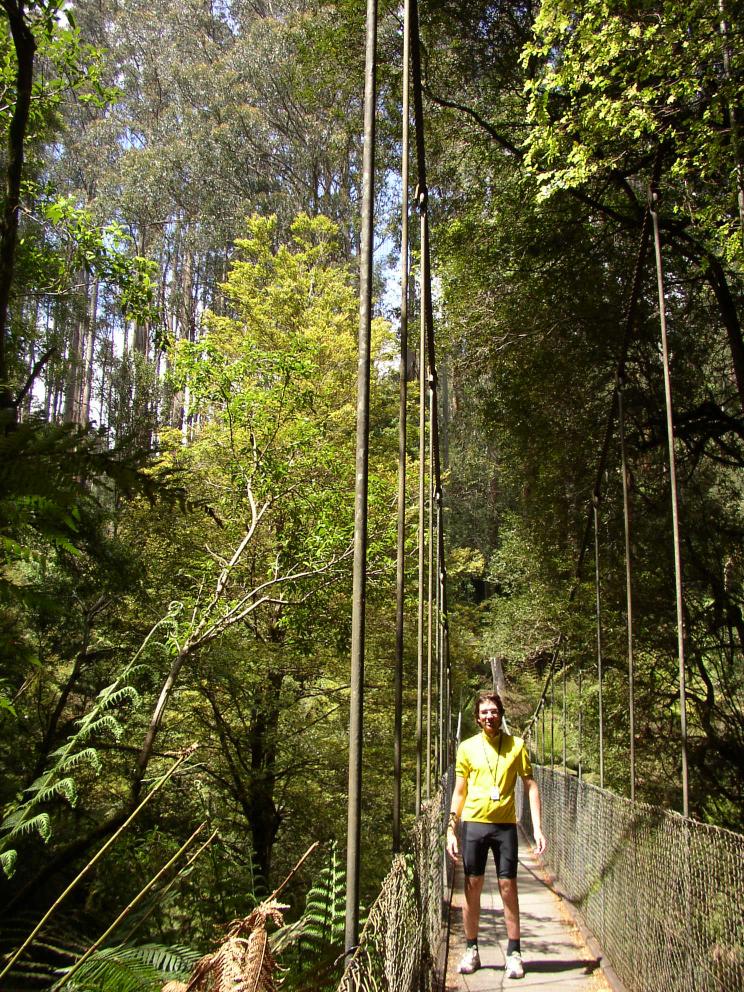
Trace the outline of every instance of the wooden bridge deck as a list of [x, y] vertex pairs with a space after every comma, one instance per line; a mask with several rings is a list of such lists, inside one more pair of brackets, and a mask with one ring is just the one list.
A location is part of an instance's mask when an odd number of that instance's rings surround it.
[[611, 985], [602, 970], [601, 958], [588, 947], [567, 903], [550, 888], [546, 875], [520, 831], [520, 844], [518, 882], [520, 895], [522, 957], [525, 965], [525, 977], [521, 980], [507, 979], [503, 973], [507, 940], [493, 860], [489, 860], [483, 892], [479, 945], [482, 968], [471, 975], [459, 975], [456, 968], [465, 947], [461, 909], [463, 901], [461, 865], [457, 866], [451, 912], [446, 991], [487, 992], [504, 989], [536, 989], [563, 992], [600, 992], [621, 988], [614, 979]]

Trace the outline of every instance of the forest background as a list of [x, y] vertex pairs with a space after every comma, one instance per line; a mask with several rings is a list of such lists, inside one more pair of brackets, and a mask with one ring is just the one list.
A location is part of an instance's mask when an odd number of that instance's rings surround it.
[[[287, 890], [291, 919], [305, 919], [287, 952], [293, 984], [313, 983], [341, 950], [346, 791], [364, 4], [350, 0], [78, 0], [2, 0], [3, 210], [0, 231], [0, 652], [0, 838], [3, 951], [16, 946], [64, 887], [188, 745], [198, 748], [71, 897], [13, 973], [14, 988], [44, 988], [92, 942], [202, 822], [217, 836], [175, 884], [161, 884], [109, 941], [119, 949], [74, 978], [78, 988], [155, 988], [210, 946], [217, 927], [248, 912], [316, 839], [324, 843]], [[670, 338], [681, 513], [692, 816], [739, 831], [744, 828], [743, 587], [744, 345], [742, 331], [742, 28], [719, 1], [480, 3], [428, 0], [421, 10], [442, 403], [450, 639], [456, 713], [490, 677], [489, 657], [503, 661], [511, 725], [520, 728], [534, 708], [559, 637], [566, 676], [568, 769], [598, 781], [595, 589], [591, 567], [575, 579], [617, 372], [648, 187], [656, 162]], [[397, 4], [381, 4], [377, 179], [377, 304], [373, 349], [362, 892], [368, 904], [390, 861], [399, 307], [390, 288], [399, 235], [401, 16]], [[634, 574], [637, 798], [680, 809], [680, 737], [673, 557], [656, 275], [651, 254], [644, 267], [623, 386]], [[614, 435], [600, 483], [606, 785], [628, 794], [628, 683], [624, 539], [619, 446]], [[406, 629], [403, 797], [406, 824], [412, 823], [415, 719], [415, 622]], [[414, 617], [415, 483], [410, 493], [408, 592]], [[417, 479], [417, 417], [411, 406], [408, 479]], [[562, 761], [563, 730], [555, 729], [555, 760]]]

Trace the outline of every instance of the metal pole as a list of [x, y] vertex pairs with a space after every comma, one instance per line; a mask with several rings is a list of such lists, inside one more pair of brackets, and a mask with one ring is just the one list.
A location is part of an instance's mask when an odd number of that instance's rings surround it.
[[350, 955], [358, 942], [361, 815], [364, 661], [366, 581], [370, 358], [374, 205], [377, 1], [368, 0], [366, 18], [366, 49], [364, 103], [364, 136], [360, 268], [359, 343], [358, 364], [356, 466], [352, 610], [347, 844], [345, 946], [346, 955]]
[[398, 517], [396, 573], [396, 633], [394, 707], [394, 780], [393, 803], [393, 853], [399, 853], [401, 846], [402, 719], [403, 715], [403, 668], [404, 646], [406, 470], [407, 466], [407, 393], [408, 347], [409, 245], [408, 219], [409, 207], [409, 82], [410, 14], [408, 0], [404, 7], [403, 51], [402, 150], [401, 177], [402, 192], [401, 215], [401, 295], [399, 379], [400, 383], [398, 481]]
[[626, 454], [623, 395], [624, 383], [621, 378], [618, 383], [618, 417], [621, 454], [621, 470], [623, 489], [623, 506], [625, 539], [627, 638], [628, 668], [629, 726], [629, 752], [630, 800], [635, 801], [635, 783], [636, 779], [635, 756], [634, 673], [633, 614], [632, 581], [632, 569], [630, 535], [630, 515], [629, 482]]
[[678, 495], [674, 441], [673, 416], [663, 273], [658, 215], [658, 192], [652, 184], [650, 192], [650, 202], [653, 225], [656, 261], [660, 327], [661, 334], [668, 443], [668, 453], [672, 511], [678, 646], [682, 791], [683, 816], [689, 816], [686, 698], [684, 624], [681, 558], [679, 528]]
[[596, 609], [597, 664], [598, 692], [599, 757], [600, 788], [604, 788], [604, 734], [603, 711], [603, 668], [602, 645], [601, 603], [599, 557], [598, 512], [598, 498], [595, 493], [593, 500], [595, 549], [595, 575]]

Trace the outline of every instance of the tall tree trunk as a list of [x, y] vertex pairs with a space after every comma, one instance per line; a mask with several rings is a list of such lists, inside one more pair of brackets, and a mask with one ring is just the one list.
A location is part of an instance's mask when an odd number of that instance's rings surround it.
[[86, 271], [83, 281], [84, 302], [80, 312], [74, 316], [70, 339], [67, 351], [67, 380], [66, 378], [63, 419], [67, 423], [81, 423], [81, 401], [85, 363], [83, 351], [87, 330], [87, 319], [90, 276]]
[[[47, 422], [50, 420], [55, 376], [55, 363], [49, 361], [44, 368], [44, 418]], [[56, 330], [55, 323], [52, 317], [52, 312], [51, 305], [47, 303], [46, 311], [45, 332], [45, 343], [48, 348], [50, 340], [56, 340]]]
[[10, 292], [15, 268], [21, 183], [24, 160], [24, 146], [31, 100], [36, 42], [25, 18], [25, 0], [2, 0], [2, 6], [7, 15], [17, 58], [16, 85], [16, 98], [8, 134], [7, 159], [5, 181], [5, 199], [0, 220], [0, 422], [14, 422], [17, 418], [17, 411], [9, 377], [8, 332], [8, 315]]
[[281, 691], [284, 677], [281, 672], [274, 671], [269, 673], [264, 696], [252, 714], [249, 742], [253, 775], [249, 789], [251, 801], [249, 811], [249, 820], [253, 841], [253, 848], [260, 871], [269, 889], [269, 884], [273, 847], [281, 821], [274, 797], [276, 782], [276, 764]]
[[[101, 421], [109, 426], [112, 420], [113, 393], [115, 360], [115, 350], [113, 336], [113, 331], [110, 340], [106, 342], [106, 356], [102, 366], [102, 378], [101, 391], [102, 395], [101, 406]], [[104, 394], [106, 398], [104, 411]]]
[[[34, 367], [36, 359], [36, 340], [35, 336], [38, 327], [39, 313], [39, 303], [37, 299], [33, 306], [33, 316], [32, 321], [34, 333], [31, 337], [29, 351], [28, 364], [29, 374]], [[32, 394], [33, 390], [29, 389], [24, 398], [19, 414], [21, 421], [30, 415], [32, 403]]]
[[52, 420], [57, 421], [60, 419], [62, 406], [63, 392], [62, 384], [58, 376], [55, 381], [52, 408]]
[[87, 319], [84, 356], [82, 394], [80, 407], [81, 419], [82, 424], [88, 424], [91, 418], [90, 413], [92, 389], [94, 374], [94, 362], [96, 331], [98, 299], [99, 291], [99, 280], [96, 276], [93, 281], [90, 297]]
[[[195, 326], [193, 300], [193, 253], [189, 248], [184, 253], [184, 261], [181, 273], [181, 305], [180, 309], [181, 323], [181, 337], [192, 342], [195, 338]], [[188, 443], [192, 421], [192, 418], [188, 411], [190, 403], [190, 391], [188, 385], [182, 398], [183, 405], [181, 422], [182, 426], [182, 439], [184, 444]]]
[[[149, 357], [149, 326], [147, 321], [138, 321], [135, 323], [134, 336], [134, 350], [146, 359]], [[144, 226], [140, 238], [140, 243], [139, 251], [142, 256], [145, 254], [146, 241]]]

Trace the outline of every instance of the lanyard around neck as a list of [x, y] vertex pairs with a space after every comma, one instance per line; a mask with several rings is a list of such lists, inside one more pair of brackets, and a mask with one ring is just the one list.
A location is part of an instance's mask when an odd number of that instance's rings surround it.
[[499, 731], [499, 735], [497, 749], [497, 754], [495, 770], [492, 770], [488, 756], [488, 753], [482, 736], [481, 740], [485, 759], [490, 775], [491, 774], [493, 785], [496, 786], [496, 775], [498, 771], [500, 756], [500, 750], [503, 731]]

